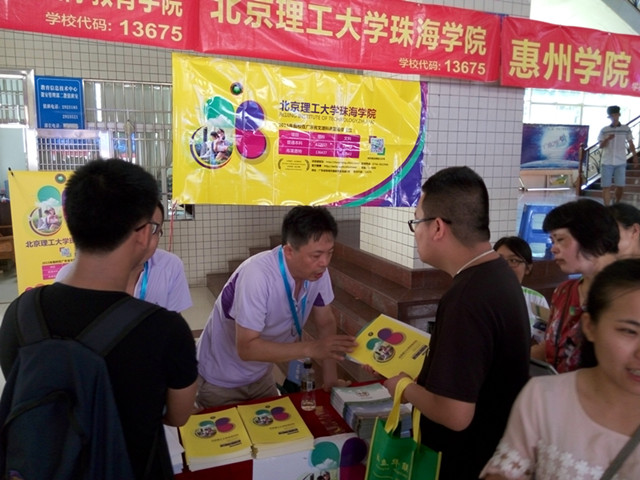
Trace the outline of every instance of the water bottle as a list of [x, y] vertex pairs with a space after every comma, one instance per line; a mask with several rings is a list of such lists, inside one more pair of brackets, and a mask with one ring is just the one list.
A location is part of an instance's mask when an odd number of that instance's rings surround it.
[[310, 359], [306, 359], [304, 362], [304, 369], [301, 378], [301, 389], [302, 393], [301, 408], [306, 411], [310, 411], [315, 410], [316, 405], [315, 392], [315, 386], [314, 371], [312, 367], [312, 363]]

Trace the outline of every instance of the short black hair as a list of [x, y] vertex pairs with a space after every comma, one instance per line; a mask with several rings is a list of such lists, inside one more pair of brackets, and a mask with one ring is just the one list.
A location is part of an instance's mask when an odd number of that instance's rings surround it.
[[424, 215], [430, 217], [438, 217], [450, 221], [451, 229], [455, 237], [464, 245], [469, 246], [481, 241], [488, 241], [490, 237], [489, 220], [489, 198], [486, 186], [482, 178], [474, 171], [467, 166], [446, 168], [437, 172], [426, 180], [421, 188], [424, 194], [422, 205]]
[[337, 223], [332, 215], [325, 207], [317, 206], [296, 206], [285, 215], [282, 226], [282, 245], [289, 244], [296, 249], [306, 244], [312, 239], [316, 241], [325, 233], [330, 233], [335, 239], [338, 234], [338, 228]]
[[547, 232], [566, 227], [580, 245], [581, 251], [589, 256], [601, 256], [607, 253], [617, 253], [620, 235], [618, 226], [609, 209], [597, 201], [589, 199], [581, 199], [565, 203], [551, 210], [546, 216], [543, 222], [543, 230]]
[[494, 245], [493, 248], [496, 252], [502, 245], [506, 247], [523, 260], [529, 265], [533, 265], [533, 260], [532, 253], [531, 249], [528, 243], [523, 239], [519, 237], [515, 236], [509, 236], [500, 238]]
[[607, 113], [608, 115], [615, 114], [620, 114], [620, 107], [616, 105], [612, 105], [607, 108]]
[[64, 214], [71, 235], [77, 248], [89, 252], [107, 252], [112, 251], [125, 241], [131, 233], [145, 221], [149, 221], [158, 205], [158, 188], [154, 177], [139, 166], [116, 158], [93, 160], [77, 169], [67, 181], [64, 194]]
[[616, 221], [621, 224], [625, 227], [628, 228], [636, 224], [640, 225], [640, 210], [634, 206], [629, 204], [623, 203], [616, 203], [608, 207], [608, 208], [611, 213]]

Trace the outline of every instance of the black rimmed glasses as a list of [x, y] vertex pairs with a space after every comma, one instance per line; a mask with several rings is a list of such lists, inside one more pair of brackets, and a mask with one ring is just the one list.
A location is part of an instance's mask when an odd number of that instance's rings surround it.
[[440, 217], [426, 217], [428, 218], [414, 219], [407, 221], [410, 231], [415, 234], [415, 225], [419, 224], [419, 223], [432, 221], [438, 218], [440, 218], [444, 223], [448, 224], [452, 224], [452, 221], [448, 219]]
[[522, 264], [526, 263], [527, 262], [523, 259], [515, 257], [510, 257], [512, 258], [507, 258], [505, 259], [511, 268], [516, 268]]
[[158, 234], [161, 238], [163, 235], [163, 230], [161, 224], [160, 224], [156, 222], [150, 221], [136, 228], [135, 229], [136, 232], [141, 230], [148, 225], [151, 225], [151, 231], [152, 235]]

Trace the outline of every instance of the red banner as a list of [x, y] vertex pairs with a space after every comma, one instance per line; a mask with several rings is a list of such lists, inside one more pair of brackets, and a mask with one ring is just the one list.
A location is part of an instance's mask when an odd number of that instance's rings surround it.
[[502, 61], [501, 84], [507, 86], [549, 89], [560, 89], [640, 96], [640, 37], [633, 35], [623, 35], [582, 28], [562, 26], [519, 18], [509, 17], [504, 19], [502, 29]]
[[199, 2], [192, 0], [43, 0], [34, 1], [20, 0], [2, 0], [0, 7], [0, 28], [67, 36], [146, 45], [181, 50], [194, 50], [198, 43], [197, 17]]
[[459, 78], [480, 81], [497, 81], [499, 72], [500, 19], [498, 15], [470, 10], [394, 0], [317, 0], [284, 2], [268, 0], [201, 0], [200, 5], [200, 52], [266, 59], [309, 64], [399, 73]]

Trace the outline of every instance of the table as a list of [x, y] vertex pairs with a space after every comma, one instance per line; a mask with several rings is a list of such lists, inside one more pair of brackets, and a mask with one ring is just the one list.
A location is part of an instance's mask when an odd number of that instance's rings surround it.
[[[320, 389], [316, 391], [316, 409], [312, 411], [305, 411], [300, 408], [301, 393], [290, 394], [289, 397], [315, 438], [345, 433], [353, 431], [330, 404], [330, 394]], [[208, 469], [191, 472], [186, 467], [182, 473], [175, 476], [175, 480], [217, 480], [222, 479], [251, 480], [253, 475], [253, 460], [248, 460]], [[246, 402], [246, 404], [261, 403], [269, 399], [260, 399], [254, 401]], [[226, 406], [206, 410], [212, 412], [230, 407]]]

